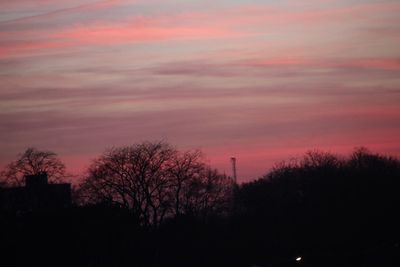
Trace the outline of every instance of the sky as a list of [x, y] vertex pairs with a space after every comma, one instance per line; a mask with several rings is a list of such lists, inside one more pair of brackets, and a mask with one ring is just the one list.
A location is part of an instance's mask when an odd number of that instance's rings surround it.
[[80, 173], [107, 148], [128, 145], [148, 140], [165, 140], [180, 149], [202, 149], [209, 164], [231, 176], [230, 157], [237, 157], [238, 181], [249, 181], [266, 173], [275, 163], [299, 156], [311, 148], [337, 153], [350, 153], [354, 147], [367, 146], [371, 151], [400, 156], [400, 2], [385, 0], [217, 0], [118, 0], [112, 1], [78, 0], [0, 0], [0, 166], [4, 166], [28, 147], [55, 151], [66, 164], [69, 172]]

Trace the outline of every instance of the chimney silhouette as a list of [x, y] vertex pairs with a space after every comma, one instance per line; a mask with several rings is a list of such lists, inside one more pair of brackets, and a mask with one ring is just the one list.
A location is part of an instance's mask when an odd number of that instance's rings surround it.
[[237, 182], [237, 176], [236, 157], [231, 157], [232, 168], [233, 180], [236, 185]]

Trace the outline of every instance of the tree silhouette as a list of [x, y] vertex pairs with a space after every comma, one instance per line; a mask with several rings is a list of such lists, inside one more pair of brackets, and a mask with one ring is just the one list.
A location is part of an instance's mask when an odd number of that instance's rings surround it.
[[50, 183], [55, 183], [60, 182], [67, 177], [66, 170], [64, 163], [57, 157], [57, 154], [51, 151], [42, 151], [32, 147], [26, 149], [24, 153], [20, 154], [16, 160], [9, 163], [1, 173], [0, 176], [1, 181], [7, 186], [22, 186], [25, 182], [24, 177], [27, 175], [34, 175], [42, 173], [47, 173]]
[[[398, 214], [400, 199], [400, 159], [372, 153], [364, 148], [359, 148], [346, 157], [314, 150], [306, 153], [303, 157], [278, 164], [264, 176], [254, 181], [233, 186], [233, 181], [206, 164], [200, 151], [179, 151], [165, 142], [145, 142], [124, 147], [109, 149], [95, 159], [77, 189], [80, 205], [56, 211], [9, 212], [1, 210], [1, 202], [9, 192], [24, 191], [18, 188], [0, 189], [0, 247], [5, 259], [17, 266], [30, 266], [34, 262], [54, 264], [53, 258], [64, 259], [60, 264], [64, 266], [280, 266], [382, 266], [386, 267], [399, 266], [400, 238], [400, 220]], [[21, 253], [30, 257], [18, 257]], [[43, 241], [39, 247], [36, 240]]]
[[166, 143], [160, 142], [146, 142], [130, 146], [110, 149], [92, 163], [87, 176], [81, 184], [81, 196], [86, 203], [107, 203], [129, 209], [143, 225], [158, 227], [166, 217], [172, 217], [184, 214], [196, 216], [205, 216], [220, 207], [226, 196], [228, 178], [222, 176], [204, 164], [201, 160], [201, 153], [197, 151], [181, 153]]
[[[256, 250], [266, 243], [273, 247], [284, 246], [288, 252], [295, 250], [313, 251], [315, 262], [310, 266], [331, 266], [319, 261], [318, 257], [324, 258], [329, 254], [341, 254], [347, 261], [344, 266], [357, 265], [361, 262], [351, 264], [352, 257], [359, 261], [378, 246], [387, 247], [392, 247], [400, 240], [399, 223], [397, 212], [400, 206], [400, 161], [394, 158], [372, 153], [365, 149], [357, 149], [348, 157], [340, 157], [329, 153], [314, 151], [306, 153], [302, 158], [277, 165], [265, 176], [255, 181], [241, 185], [235, 197], [237, 215], [240, 220], [243, 232], [239, 240], [244, 240], [255, 245], [250, 250]], [[267, 236], [270, 240], [257, 239], [257, 236]], [[332, 266], [340, 265], [335, 261], [331, 261]]]
[[170, 189], [172, 193], [171, 198], [173, 215], [178, 216], [184, 214], [204, 218], [211, 214], [220, 212], [227, 209], [230, 203], [230, 196], [233, 186], [233, 181], [227, 177], [221, 174], [216, 170], [209, 167], [202, 160], [202, 153], [196, 149], [195, 151], [177, 152], [172, 160], [172, 165], [169, 170], [171, 177], [171, 184]]
[[172, 193], [171, 197], [171, 201], [173, 201], [173, 205], [172, 209], [175, 216], [179, 216], [180, 214], [187, 213], [190, 208], [190, 201], [191, 189], [194, 185], [194, 181], [200, 179], [201, 173], [205, 168], [204, 164], [201, 160], [202, 155], [200, 151], [194, 151], [192, 152], [188, 151], [183, 153], [177, 152], [172, 159], [172, 168], [169, 169], [169, 173], [171, 176], [171, 189]]

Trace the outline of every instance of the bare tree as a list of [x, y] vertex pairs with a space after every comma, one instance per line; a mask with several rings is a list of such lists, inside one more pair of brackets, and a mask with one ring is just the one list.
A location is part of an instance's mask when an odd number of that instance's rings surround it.
[[163, 219], [169, 207], [168, 205], [169, 193], [167, 189], [170, 183], [167, 171], [170, 165], [169, 159], [177, 152], [172, 147], [167, 144], [161, 142], [153, 143], [146, 142], [141, 144], [133, 145], [128, 147], [114, 148], [107, 151], [104, 154], [94, 161], [88, 171], [88, 175], [81, 185], [83, 196], [87, 202], [106, 202], [116, 204], [133, 211], [133, 212], [144, 225], [158, 225]]
[[66, 170], [64, 163], [57, 157], [57, 154], [51, 151], [41, 151], [32, 147], [25, 150], [25, 152], [19, 155], [17, 160], [13, 161], [7, 165], [0, 175], [2, 182], [8, 186], [21, 186], [25, 183], [24, 178], [27, 175], [32, 175], [39, 174], [45, 172], [49, 178], [49, 182], [54, 183], [59, 182], [63, 180], [67, 177]]
[[201, 161], [202, 157], [202, 153], [198, 150], [193, 151], [188, 151], [183, 153], [177, 152], [171, 160], [172, 162], [172, 166], [169, 170], [171, 178], [171, 201], [173, 202], [172, 209], [175, 216], [178, 216], [186, 212], [185, 207], [185, 203], [187, 198], [187, 194], [190, 193], [191, 189], [194, 180], [199, 180], [202, 173], [206, 165]]
[[210, 168], [209, 166], [203, 165], [203, 166], [199, 173], [190, 180], [185, 189], [184, 194], [184, 201], [183, 205], [184, 213], [205, 219], [210, 215], [215, 214], [220, 214], [228, 210], [233, 191], [232, 193], [234, 184], [233, 180], [221, 174], [215, 169]]
[[298, 167], [311, 168], [336, 168], [340, 167], [343, 163], [343, 159], [342, 159], [338, 156], [330, 153], [316, 150], [310, 150], [312, 151], [308, 151], [300, 161], [300, 166]]
[[177, 216], [181, 214], [196, 214], [213, 209], [218, 206], [217, 200], [222, 199], [222, 192], [220, 188], [220, 182], [224, 177], [208, 167], [202, 162], [201, 152], [197, 151], [179, 152], [168, 144], [161, 142], [145, 142], [140, 144], [119, 148], [110, 149], [92, 163], [87, 176], [80, 185], [81, 196], [86, 203], [97, 203], [102, 202], [114, 204], [130, 210], [143, 225], [156, 227], [167, 217]]

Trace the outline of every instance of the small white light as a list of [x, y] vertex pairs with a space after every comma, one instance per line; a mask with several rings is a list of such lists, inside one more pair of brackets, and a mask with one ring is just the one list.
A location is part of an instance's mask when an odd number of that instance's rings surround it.
[[296, 260], [298, 262], [300, 262], [302, 259], [302, 257], [297, 257]]

